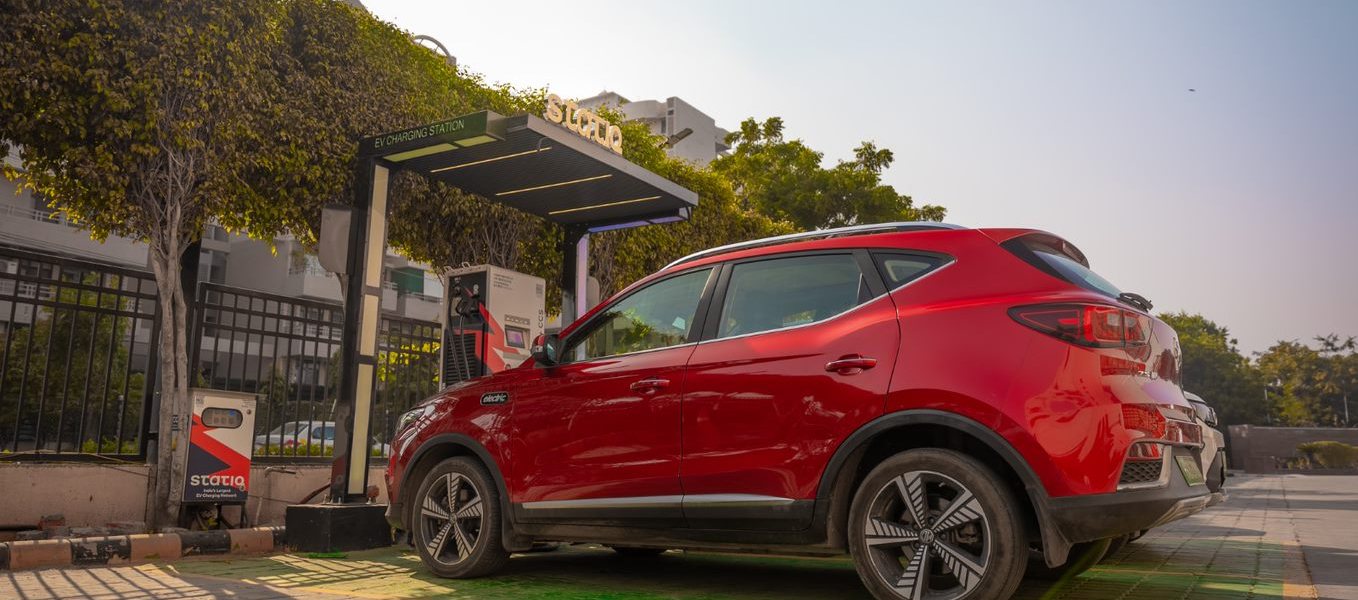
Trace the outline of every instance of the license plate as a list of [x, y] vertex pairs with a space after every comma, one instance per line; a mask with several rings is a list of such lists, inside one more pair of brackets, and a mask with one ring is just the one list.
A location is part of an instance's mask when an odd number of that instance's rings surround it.
[[1205, 478], [1197, 462], [1192, 456], [1175, 456], [1181, 472], [1188, 486], [1205, 484]]

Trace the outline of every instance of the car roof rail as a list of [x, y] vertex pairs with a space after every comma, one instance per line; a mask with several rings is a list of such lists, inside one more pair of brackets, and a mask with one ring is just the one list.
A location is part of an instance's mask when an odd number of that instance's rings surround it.
[[666, 265], [663, 270], [688, 262], [702, 258], [736, 251], [800, 241], [873, 234], [939, 230], [959, 230], [967, 228], [958, 225], [936, 222], [894, 222], [874, 224], [858, 225], [781, 235], [725, 245], [701, 251], [685, 256]]

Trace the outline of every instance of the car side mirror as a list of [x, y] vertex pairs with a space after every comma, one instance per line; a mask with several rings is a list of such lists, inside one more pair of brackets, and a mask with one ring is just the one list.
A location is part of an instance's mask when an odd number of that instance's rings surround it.
[[546, 367], [550, 367], [558, 364], [558, 357], [560, 342], [559, 336], [555, 333], [536, 336], [531, 349], [531, 354], [534, 360], [535, 364]]

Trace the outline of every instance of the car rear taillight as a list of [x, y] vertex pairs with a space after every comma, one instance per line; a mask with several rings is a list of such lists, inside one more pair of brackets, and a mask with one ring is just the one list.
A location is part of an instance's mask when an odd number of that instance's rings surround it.
[[1154, 405], [1134, 404], [1122, 404], [1123, 427], [1132, 432], [1139, 432], [1145, 437], [1153, 439], [1163, 439], [1167, 430], [1167, 420]]
[[1133, 441], [1152, 441], [1183, 445], [1199, 445], [1203, 442], [1201, 429], [1196, 423], [1166, 417], [1166, 413], [1179, 413], [1180, 407], [1169, 405], [1123, 403], [1121, 407], [1124, 427], [1133, 437]]
[[1069, 342], [1088, 347], [1108, 348], [1145, 346], [1148, 342], [1150, 327], [1149, 317], [1136, 312], [1109, 305], [1097, 304], [1045, 304], [1016, 307], [1009, 310], [1009, 314], [1018, 322], [1035, 330]]

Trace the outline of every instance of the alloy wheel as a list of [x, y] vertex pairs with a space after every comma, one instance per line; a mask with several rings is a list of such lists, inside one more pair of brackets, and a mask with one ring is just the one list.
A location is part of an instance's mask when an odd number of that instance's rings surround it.
[[420, 522], [422, 538], [429, 556], [439, 563], [451, 566], [462, 562], [472, 553], [483, 528], [484, 511], [481, 492], [469, 478], [457, 473], [448, 473], [430, 487], [422, 501]]
[[862, 524], [871, 570], [899, 597], [909, 600], [949, 600], [963, 597], [976, 587], [985, 575], [991, 554], [991, 531], [985, 510], [974, 494], [955, 479], [933, 471], [909, 471], [892, 479], [875, 494]]

